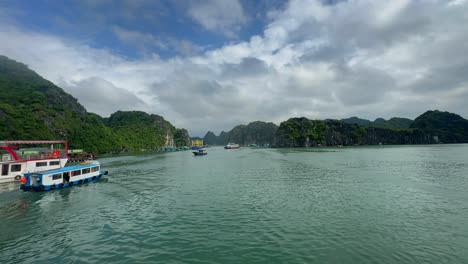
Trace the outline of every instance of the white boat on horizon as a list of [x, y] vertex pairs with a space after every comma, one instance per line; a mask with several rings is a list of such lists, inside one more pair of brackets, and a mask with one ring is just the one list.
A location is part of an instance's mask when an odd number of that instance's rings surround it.
[[[68, 142], [64, 140], [5, 140], [0, 142], [0, 159], [0, 183], [4, 183], [18, 181], [23, 177], [25, 173], [30, 173], [62, 168], [66, 165], [68, 158]], [[24, 146], [29, 146], [29, 148], [25, 148]]]
[[240, 145], [235, 143], [229, 143], [223, 148], [226, 149], [236, 149], [240, 148]]

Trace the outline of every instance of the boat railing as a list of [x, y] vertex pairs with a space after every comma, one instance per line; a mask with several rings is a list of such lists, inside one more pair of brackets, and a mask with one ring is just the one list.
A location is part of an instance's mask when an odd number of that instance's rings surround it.
[[61, 158], [65, 158], [66, 156], [67, 155], [63, 152], [43, 152], [45, 153], [31, 154], [17, 154], [18, 160], [31, 160], [42, 159]]

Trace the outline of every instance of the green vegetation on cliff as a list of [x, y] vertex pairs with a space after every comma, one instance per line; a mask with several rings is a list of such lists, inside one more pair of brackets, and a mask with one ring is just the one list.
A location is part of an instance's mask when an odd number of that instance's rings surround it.
[[436, 110], [432, 111], [428, 111], [423, 114], [415, 119], [410, 128], [420, 129], [424, 131], [439, 135], [438, 136], [439, 141], [446, 143], [468, 142], [468, 121], [456, 114]]
[[326, 121], [318, 120], [310, 120], [304, 117], [300, 118], [292, 118], [284, 122], [282, 122], [276, 134], [276, 146], [295, 147], [307, 146], [322, 144], [325, 139], [325, 133], [327, 128]]
[[[412, 124], [410, 129], [392, 129], [370, 125], [364, 126], [337, 120], [310, 120], [306, 118], [293, 118], [281, 123], [276, 134], [276, 147], [305, 147], [322, 145], [325, 146], [348, 145], [365, 145], [388, 144], [422, 144], [445, 143], [468, 143], [468, 121], [457, 115], [446, 112], [432, 111], [428, 111], [416, 119]], [[395, 124], [401, 121], [406, 124], [407, 120], [399, 119], [393, 119]]]
[[92, 113], [88, 113], [84, 107], [73, 97], [49, 81], [44, 79], [25, 65], [9, 59], [0, 55], [0, 140], [15, 139], [34, 140], [41, 139], [68, 139], [71, 148], [81, 148], [91, 152], [117, 151], [123, 148], [136, 150], [158, 148], [164, 146], [167, 136], [169, 141], [178, 133], [179, 137], [174, 141], [186, 143], [188, 134], [175, 128], [161, 117], [156, 115], [151, 115], [141, 112], [116, 112], [108, 118], [104, 118]]
[[151, 115], [141, 111], [117, 111], [108, 118], [104, 119], [107, 126], [113, 130], [122, 146], [122, 147], [135, 150], [148, 149], [157, 149], [165, 145], [172, 145], [170, 141], [172, 140], [172, 134], [175, 129], [170, 123], [160, 116], [156, 115]]
[[356, 117], [353, 117], [349, 118], [340, 120], [347, 124], [356, 124], [365, 127], [383, 128], [390, 129], [406, 129], [410, 128], [410, 127], [413, 122], [413, 120], [405, 118], [394, 117], [388, 120], [386, 120], [382, 118], [378, 118], [374, 121], [373, 122], [369, 120], [363, 119]]
[[405, 118], [393, 117], [392, 119], [386, 120], [382, 118], [379, 118], [375, 120], [375, 121], [371, 123], [370, 127], [382, 128], [391, 129], [406, 129], [410, 128], [410, 127], [413, 122], [413, 120]]
[[77, 99], [66, 93], [61, 89], [29, 69], [23, 64], [11, 60], [4, 56], [0, 56], [0, 112], [0, 138], [5, 139], [68, 139], [71, 148], [84, 148], [89, 151], [98, 152], [111, 149], [118, 144], [113, 132], [103, 124], [98, 116], [86, 112], [83, 106], [78, 103]]
[[191, 139], [187, 130], [185, 129], [176, 129], [174, 133], [174, 138], [175, 144], [177, 147], [190, 146], [191, 144]]

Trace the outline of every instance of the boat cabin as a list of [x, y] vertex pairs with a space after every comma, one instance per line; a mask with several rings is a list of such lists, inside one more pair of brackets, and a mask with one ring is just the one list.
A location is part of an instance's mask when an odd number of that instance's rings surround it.
[[26, 191], [44, 191], [60, 188], [67, 187], [84, 183], [99, 179], [102, 175], [106, 175], [108, 172], [101, 172], [99, 162], [93, 161], [95, 162], [86, 162], [79, 165], [71, 166], [59, 169], [30, 173], [25, 173], [24, 177], [21, 180], [22, 184], [20, 188]]

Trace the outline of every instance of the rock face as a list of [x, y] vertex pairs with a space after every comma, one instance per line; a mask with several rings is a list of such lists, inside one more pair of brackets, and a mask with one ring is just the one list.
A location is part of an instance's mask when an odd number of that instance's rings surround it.
[[204, 144], [209, 145], [221, 145], [218, 142], [218, 137], [212, 132], [210, 131], [209, 130], [203, 138], [203, 140]]
[[247, 124], [249, 125], [239, 125], [235, 127], [229, 132], [221, 132], [218, 137], [212, 132], [207, 133], [204, 138], [204, 143], [211, 145], [225, 145], [229, 142], [231, 142], [243, 145], [255, 144], [260, 145], [270, 145], [274, 140], [277, 128], [279, 128], [273, 123], [269, 123], [258, 121]]
[[174, 138], [176, 147], [190, 146], [191, 144], [191, 140], [188, 131], [185, 129], [176, 129], [176, 131], [174, 134]]
[[228, 132], [226, 132], [222, 131], [218, 137], [217, 144], [218, 145], [226, 145], [229, 141], [228, 142], [229, 138], [228, 140], [229, 135]]

